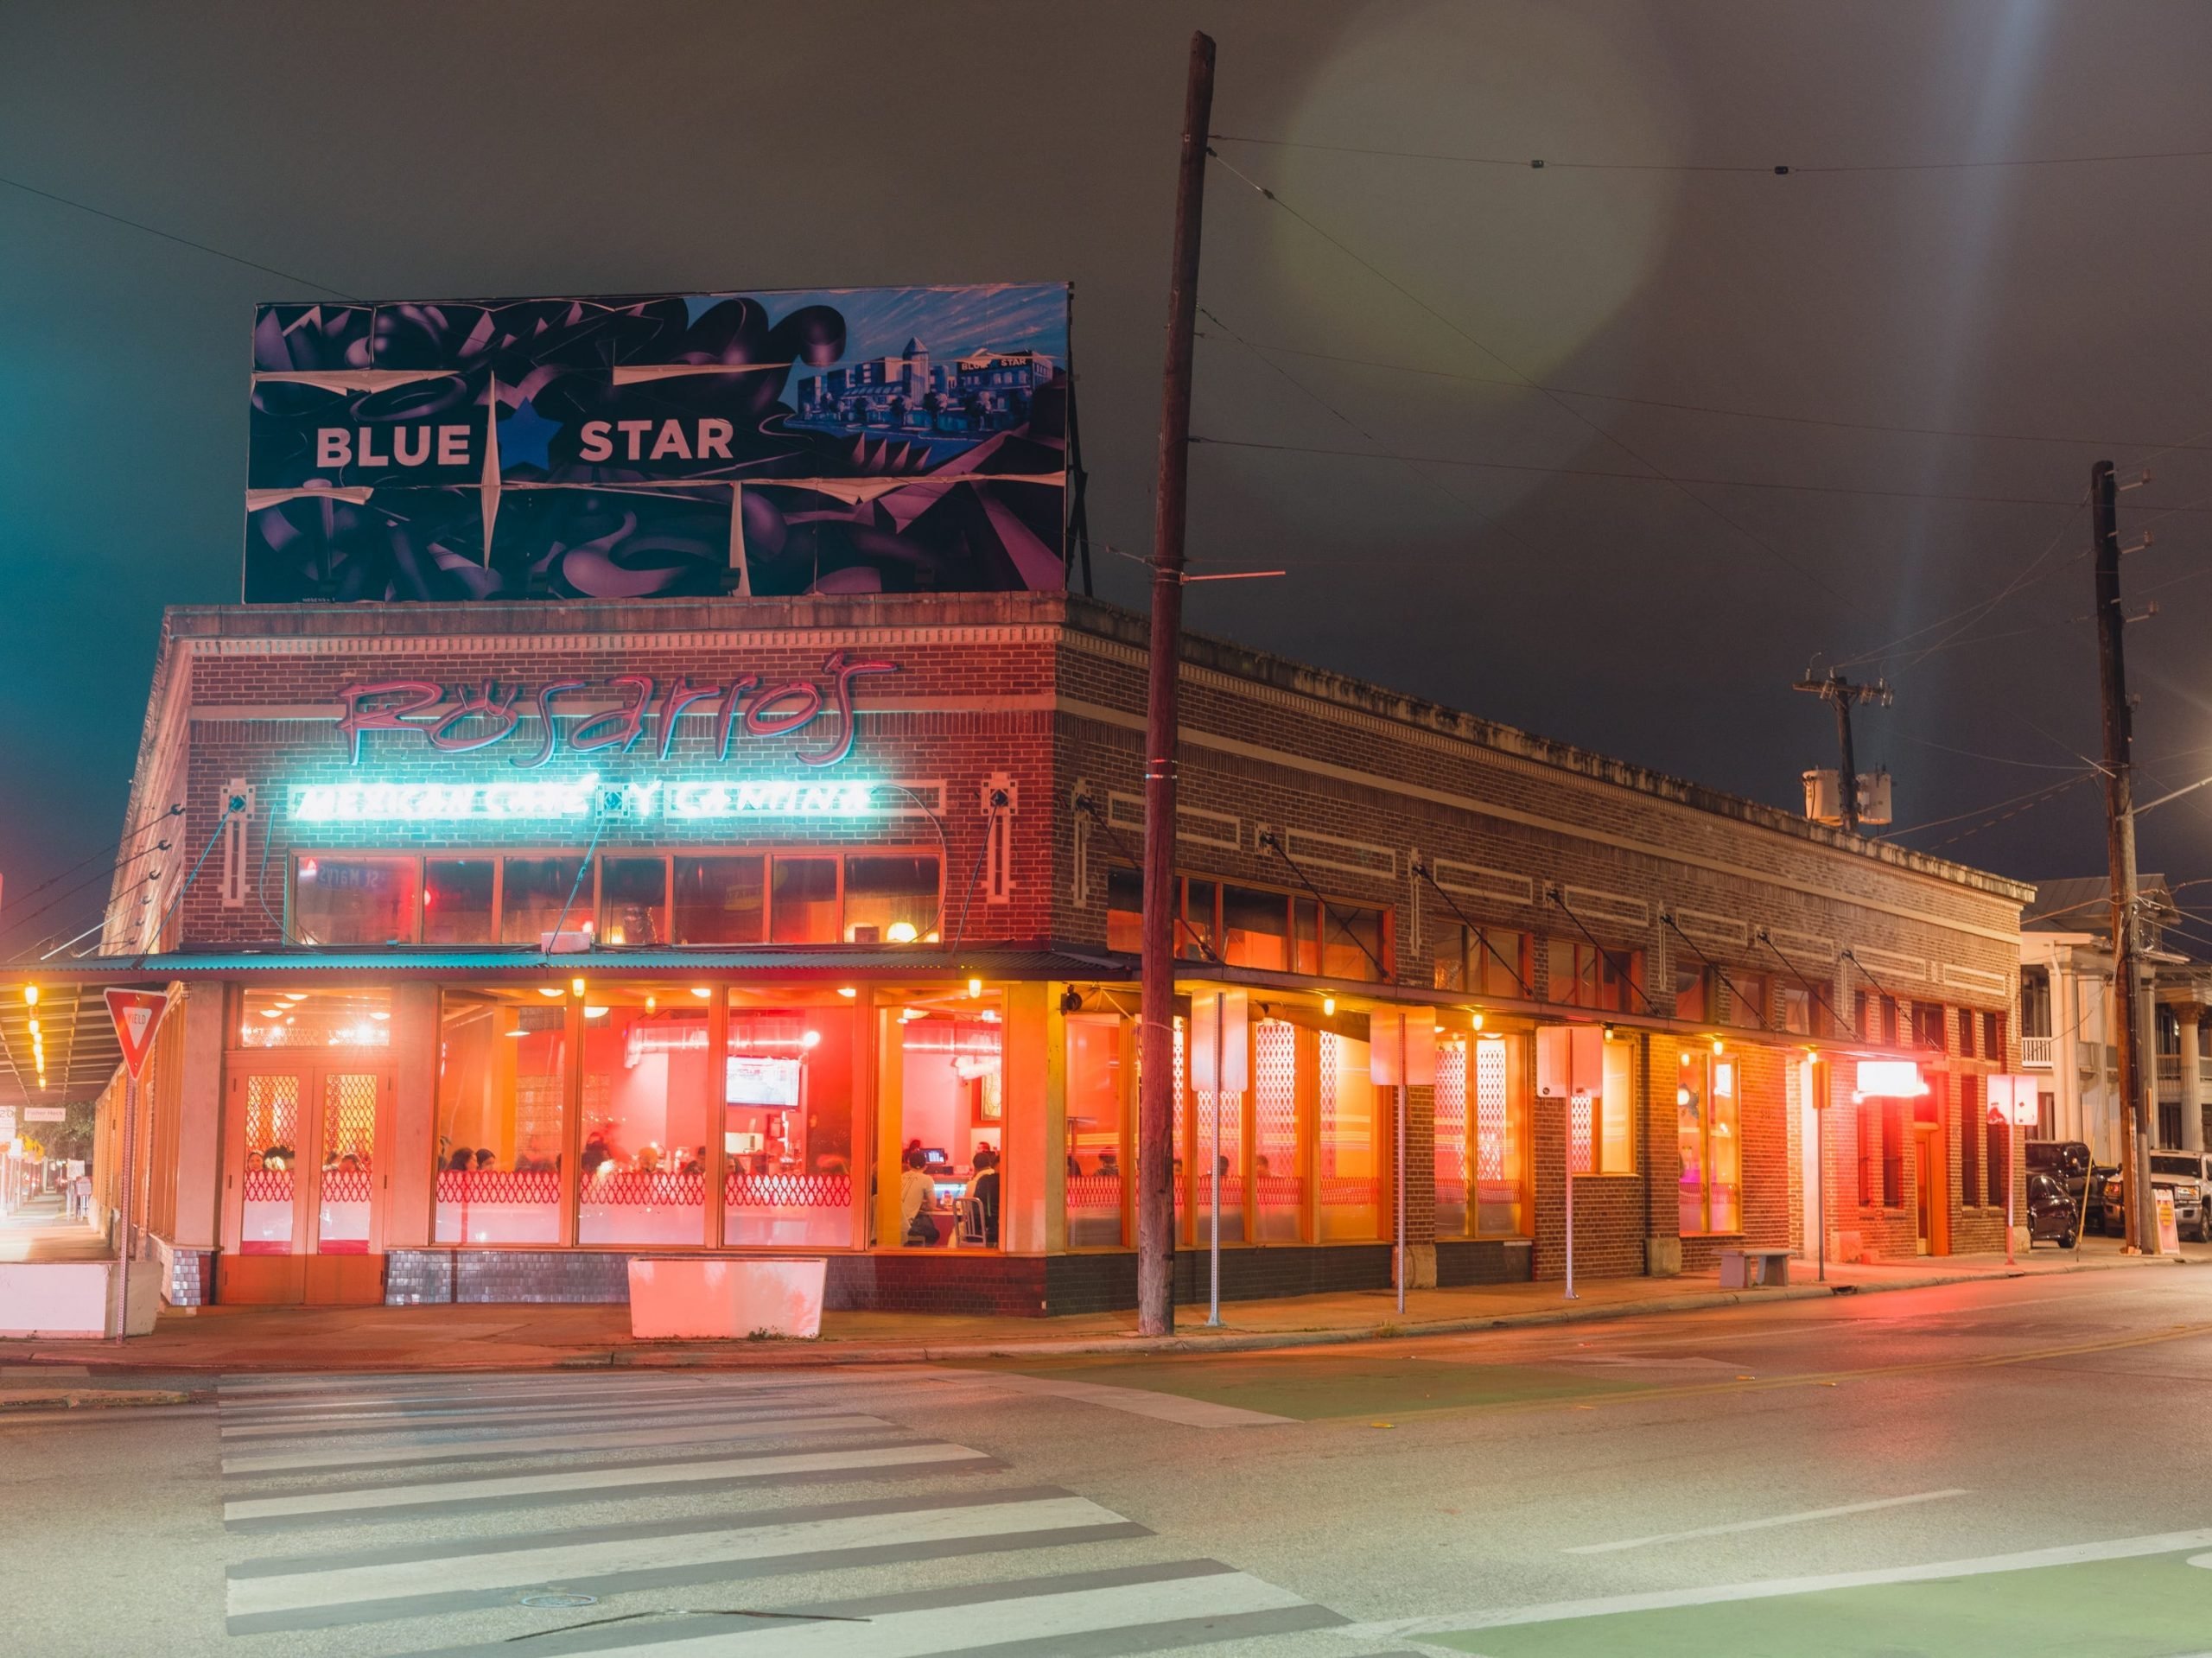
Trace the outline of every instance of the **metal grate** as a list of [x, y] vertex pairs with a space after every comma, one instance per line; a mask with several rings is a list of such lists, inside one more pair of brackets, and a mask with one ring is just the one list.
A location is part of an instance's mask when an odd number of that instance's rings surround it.
[[302, 1078], [296, 1073], [250, 1074], [246, 1079], [246, 1147], [249, 1152], [265, 1154], [271, 1150], [296, 1153]]
[[1476, 1158], [1478, 1178], [1487, 1183], [1506, 1179], [1509, 1114], [1505, 1044], [1501, 1041], [1482, 1041], [1476, 1044], [1476, 1102], [1477, 1121]]
[[1467, 1190], [1467, 1051], [1465, 1045], [1455, 1043], [1440, 1048], [1437, 1056], [1433, 1099], [1436, 1200], [1440, 1212], [1446, 1205], [1464, 1206]]
[[371, 1165], [375, 1147], [375, 1121], [378, 1078], [375, 1073], [330, 1073], [325, 1077], [322, 1151], [326, 1165], [353, 1155], [364, 1169]]

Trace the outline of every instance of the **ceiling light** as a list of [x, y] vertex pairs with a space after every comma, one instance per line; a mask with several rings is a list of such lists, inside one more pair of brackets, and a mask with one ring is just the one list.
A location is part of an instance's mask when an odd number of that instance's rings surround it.
[[584, 979], [580, 976], [572, 978], [569, 986], [570, 994], [581, 998], [585, 993], [586, 987]]
[[557, 986], [537, 988], [538, 994], [548, 998], [554, 998], [561, 996], [564, 992]]
[[893, 923], [886, 930], [887, 941], [895, 943], [910, 943], [917, 941], [918, 931], [914, 924], [909, 922], [901, 921]]
[[1325, 1016], [1333, 1016], [1336, 1010], [1336, 1002], [1333, 996], [1324, 996], [1322, 1007]]
[[705, 1000], [712, 995], [711, 987], [692, 987], [690, 993], [695, 997]]
[[584, 1009], [584, 1015], [588, 1020], [602, 1018], [610, 1011], [607, 1006], [595, 1006], [587, 1005]]
[[968, 995], [972, 999], [980, 997], [982, 993], [982, 981], [977, 977], [971, 977], [968, 981]]
[[1478, 1032], [1483, 1030], [1484, 1024], [1484, 1016], [1478, 1012], [1472, 1015], [1472, 1029]]
[[821, 1040], [821, 1032], [816, 1030], [810, 1029], [804, 1032], [801, 1039], [801, 1045], [804, 1048], [811, 1049], [818, 1045]]
[[370, 1017], [373, 1020], [378, 1021], [388, 1021], [391, 1016], [389, 1011], [377, 1010], [371, 1013]]
[[857, 998], [857, 990], [855, 987], [840, 987], [837, 991], [839, 996], [849, 1000]]
[[35, 984], [27, 984], [23, 989], [23, 997], [26, 1003], [35, 1007], [39, 1002], [40, 994], [39, 988]]

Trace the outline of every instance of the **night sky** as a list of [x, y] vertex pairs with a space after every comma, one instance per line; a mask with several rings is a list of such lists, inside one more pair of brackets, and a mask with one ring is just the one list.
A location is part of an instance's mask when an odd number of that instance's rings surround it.
[[[1219, 156], [1208, 177], [1189, 549], [1204, 569], [1287, 569], [1287, 577], [1194, 587], [1191, 624], [1792, 809], [1802, 768], [1834, 763], [1831, 715], [1789, 684], [1815, 661], [1891, 678], [1897, 702], [1859, 719], [1860, 763], [1892, 768], [1901, 841], [2031, 880], [2103, 868], [2095, 684], [2085, 482], [2099, 457], [2154, 480], [2123, 497], [2130, 608], [2160, 607], [2127, 636], [2145, 797], [2212, 771], [2212, 316], [2202, 274], [2212, 257], [2212, 8], [2192, 4], [1719, 4], [402, 5], [13, 6], [0, 13], [0, 176], [289, 275], [273, 275], [0, 184], [0, 953], [97, 918], [104, 884], [31, 921], [29, 890], [118, 835], [162, 605], [238, 597], [251, 308], [256, 301], [1070, 280], [1093, 530], [1103, 596], [1143, 601], [1176, 146], [1189, 29], [1217, 37]], [[2212, 789], [2144, 820], [2145, 868], [2212, 876]]]

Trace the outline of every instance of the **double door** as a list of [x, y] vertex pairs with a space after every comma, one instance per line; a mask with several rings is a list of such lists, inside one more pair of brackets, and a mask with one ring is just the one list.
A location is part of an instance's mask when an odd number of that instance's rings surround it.
[[381, 1151], [390, 1134], [392, 1095], [391, 1070], [381, 1055], [353, 1057], [335, 1050], [308, 1055], [270, 1055], [232, 1061], [226, 1077], [222, 1252], [218, 1259], [217, 1299], [232, 1303], [372, 1303], [383, 1299], [383, 1201], [390, 1178]]

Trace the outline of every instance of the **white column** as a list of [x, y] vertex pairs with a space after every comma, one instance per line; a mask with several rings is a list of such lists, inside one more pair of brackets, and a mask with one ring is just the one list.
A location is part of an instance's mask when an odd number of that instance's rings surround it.
[[2181, 1064], [2180, 1090], [2183, 1147], [2192, 1152], [2203, 1151], [2202, 1102], [2199, 1051], [2199, 1032], [2202, 1010], [2196, 1003], [2186, 1002], [2176, 1006], [2181, 1030]]

